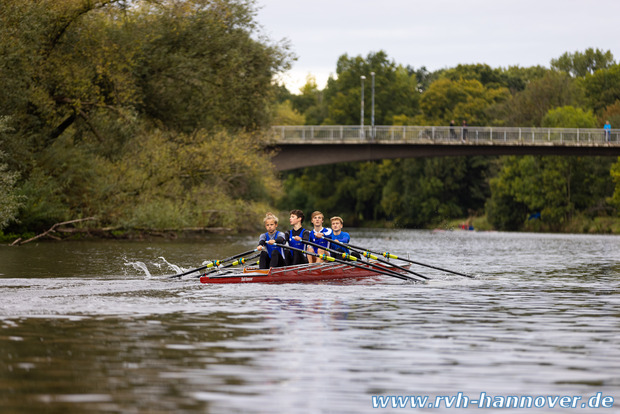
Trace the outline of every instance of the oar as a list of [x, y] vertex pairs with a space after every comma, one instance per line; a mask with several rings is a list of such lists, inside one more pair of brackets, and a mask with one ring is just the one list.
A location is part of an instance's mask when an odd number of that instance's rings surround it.
[[257, 250], [253, 249], [230, 257], [225, 259], [212, 261], [205, 265], [176, 275], [171, 276], [168, 278], [176, 278], [180, 277], [202, 270], [209, 268], [209, 267], [220, 266], [222, 263], [239, 258]]
[[[455, 274], [461, 276], [471, 278], [476, 278], [473, 276], [450, 270], [426, 264], [407, 259], [385, 252], [381, 253], [360, 247], [349, 244], [345, 244], [332, 240], [329, 241], [347, 248], [350, 248], [358, 251], [366, 257], [370, 257], [365, 254], [373, 253], [378, 254], [384, 257], [388, 258], [401, 260], [407, 262], [418, 265], [442, 271]], [[376, 258], [376, 257], [370, 254], [371, 258]]]
[[[376, 260], [383, 263], [389, 264], [392, 266], [412, 274], [422, 279], [429, 280], [429, 278], [427, 277], [412, 271], [411, 270], [397, 265], [386, 260], [380, 258], [371, 254], [364, 254], [368, 252], [364, 252], [361, 254], [365, 257]], [[349, 260], [357, 260], [354, 256], [338, 251], [326, 248], [308, 241], [302, 240], [303, 243], [309, 244], [319, 248], [321, 248], [337, 254], [342, 254], [344, 259], [346, 255]], [[331, 239], [327, 239], [331, 242], [329, 243], [333, 242], [338, 245], [346, 247], [346, 245], [337, 241]], [[369, 262], [366, 264], [375, 265]]]
[[418, 280], [411, 277], [394, 272], [388, 269], [384, 269], [378, 270], [374, 268], [357, 264], [352, 262], [349, 262], [331, 257], [325, 254], [321, 254], [310, 252], [300, 249], [282, 244], [276, 244], [275, 245], [286, 249], [300, 252], [306, 254], [314, 256], [326, 261], [330, 261], [364, 269], [369, 270], [382, 275], [395, 277], [403, 280], [414, 281]]
[[[383, 259], [367, 252], [360, 252], [359, 253], [366, 258], [376, 260], [382, 263], [385, 263], [416, 276], [426, 280], [431, 279], [414, 271], [398, 265]], [[329, 242], [345, 247], [347, 247], [347, 245], [336, 240], [329, 239]], [[334, 250], [329, 250], [339, 254], [342, 252]], [[304, 243], [306, 242], [302, 240]], [[355, 256], [350, 256], [353, 257]]]
[[[211, 270], [201, 275], [195, 276], [198, 277], [202, 277], [221, 269], [227, 268], [241, 264], [246, 264], [247, 261], [254, 259], [260, 255], [258, 254], [251, 256], [247, 258], [241, 258], [231, 263]], [[258, 264], [258, 261], [255, 263]]]

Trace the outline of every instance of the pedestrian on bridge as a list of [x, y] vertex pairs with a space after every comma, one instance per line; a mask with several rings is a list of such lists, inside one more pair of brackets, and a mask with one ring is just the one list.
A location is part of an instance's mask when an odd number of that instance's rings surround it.
[[468, 131], [467, 129], [468, 125], [466, 120], [463, 120], [462, 123], [462, 140], [465, 141], [467, 140]]
[[610, 142], [611, 134], [611, 126], [609, 121], [608, 119], [604, 125], [604, 130], [605, 140], [606, 142]]

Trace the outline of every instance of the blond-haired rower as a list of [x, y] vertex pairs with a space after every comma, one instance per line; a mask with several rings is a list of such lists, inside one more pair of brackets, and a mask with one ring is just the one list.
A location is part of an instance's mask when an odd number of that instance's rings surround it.
[[[337, 241], [341, 243], [348, 244], [350, 241], [350, 237], [349, 233], [342, 231], [343, 225], [343, 219], [338, 216], [333, 216], [330, 220], [333, 233], [330, 239]], [[341, 252], [349, 254], [351, 252], [347, 248], [340, 246], [333, 242], [330, 248]], [[351, 254], [356, 257], [360, 258], [360, 256], [354, 252]]]
[[285, 244], [285, 234], [282, 232], [277, 230], [278, 222], [278, 218], [273, 214], [268, 212], [263, 220], [265, 226], [266, 232], [259, 237], [259, 243], [257, 250], [261, 251], [259, 262], [259, 268], [264, 269], [283, 266], [285, 265], [285, 256], [282, 248], [275, 244]]
[[[311, 216], [311, 221], [313, 225], [313, 228], [310, 232], [309, 237], [309, 241], [325, 248], [330, 248], [329, 240], [332, 234], [332, 229], [323, 227], [324, 215], [319, 211], [314, 211]], [[328, 253], [324, 249], [313, 246], [308, 246], [308, 251], [320, 254]], [[308, 254], [308, 259], [310, 263], [317, 263], [322, 262], [322, 259]]]

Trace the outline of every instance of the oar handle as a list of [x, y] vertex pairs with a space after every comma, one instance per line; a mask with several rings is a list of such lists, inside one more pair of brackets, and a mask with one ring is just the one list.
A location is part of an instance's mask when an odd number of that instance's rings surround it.
[[[233, 262], [226, 265], [220, 267], [220, 269], [227, 268], [241, 264], [245, 264], [248, 261], [253, 259], [257, 257], [259, 255], [253, 255], [247, 258], [241, 258]], [[196, 276], [196, 277], [200, 277], [213, 272], [216, 270], [214, 269], [209, 272], [205, 273], [206, 274]]]
[[[322, 246], [313, 242], [302, 240], [301, 242], [317, 248], [318, 249], [320, 249], [328, 251], [339, 256], [344, 260], [356, 261], [358, 260], [356, 257], [344, 252], [339, 251], [328, 248], [324, 246]], [[332, 240], [330, 239], [326, 239], [330, 241]]]

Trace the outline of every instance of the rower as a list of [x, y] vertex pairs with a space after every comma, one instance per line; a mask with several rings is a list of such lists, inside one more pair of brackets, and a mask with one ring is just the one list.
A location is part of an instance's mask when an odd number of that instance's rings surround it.
[[278, 219], [273, 213], [267, 213], [263, 221], [267, 232], [261, 235], [259, 239], [259, 244], [256, 250], [261, 251], [259, 261], [259, 269], [267, 269], [273, 267], [280, 267], [285, 265], [285, 258], [283, 250], [281, 247], [275, 246], [275, 244], [283, 244], [285, 240], [285, 234], [282, 232], [277, 230], [278, 223]]
[[[304, 251], [305, 245], [302, 241], [307, 241], [309, 237], [309, 231], [303, 228], [302, 225], [304, 218], [303, 210], [295, 209], [290, 212], [290, 216], [289, 220], [292, 227], [286, 234], [286, 240], [289, 246]], [[285, 254], [286, 264], [288, 265], [307, 264], [308, 260], [305, 254], [297, 250], [290, 250]]]
[[[340, 216], [335, 216], [330, 219], [332, 232], [331, 239], [343, 243], [348, 244], [350, 241], [350, 237], [349, 233], [342, 231], [343, 225], [343, 220]], [[362, 257], [356, 252], [351, 252], [346, 248], [338, 245], [332, 242], [330, 249], [338, 251], [349, 254], [359, 259]]]
[[[326, 248], [330, 248], [329, 241], [333, 231], [329, 228], [324, 228], [323, 225], [324, 215], [319, 211], [312, 212], [311, 220], [313, 228], [309, 235], [309, 241], [313, 243], [317, 244]], [[319, 255], [328, 253], [324, 249], [308, 246], [307, 248], [309, 252], [317, 253]], [[308, 256], [309, 263], [321, 263], [323, 260], [315, 256]]]

